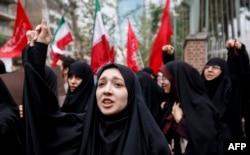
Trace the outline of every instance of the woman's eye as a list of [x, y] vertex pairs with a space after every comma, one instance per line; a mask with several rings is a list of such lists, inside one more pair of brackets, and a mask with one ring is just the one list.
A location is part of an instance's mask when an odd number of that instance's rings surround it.
[[82, 78], [76, 76], [76, 80], [81, 80]]
[[124, 85], [121, 83], [115, 83], [115, 86], [118, 87], [122, 87]]
[[98, 87], [104, 86], [106, 84], [103, 82], [99, 82], [98, 85]]

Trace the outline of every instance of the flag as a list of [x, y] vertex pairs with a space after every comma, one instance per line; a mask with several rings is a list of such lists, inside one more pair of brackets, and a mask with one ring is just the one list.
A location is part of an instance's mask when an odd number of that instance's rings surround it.
[[165, 8], [163, 9], [163, 13], [161, 21], [161, 24], [156, 37], [153, 44], [149, 60], [149, 65], [152, 69], [154, 72], [156, 74], [161, 66], [163, 61], [162, 58], [162, 46], [163, 46], [169, 43], [171, 38], [172, 32], [172, 30], [170, 20], [169, 8], [170, 4], [170, 0], [166, 0]]
[[12, 36], [0, 49], [0, 57], [13, 58], [20, 57], [21, 55], [22, 50], [27, 44], [26, 33], [28, 30], [32, 30], [32, 26], [28, 18], [22, 5], [20, 0], [17, 1], [16, 18], [14, 28]]
[[59, 22], [58, 27], [55, 32], [52, 39], [51, 48], [52, 62], [51, 66], [53, 67], [55, 66], [57, 62], [60, 57], [60, 56], [64, 55], [64, 53], [63, 49], [72, 41], [73, 41], [73, 37], [72, 36], [68, 25], [64, 18], [64, 16], [62, 16], [61, 20]]
[[137, 61], [137, 57], [136, 52], [138, 52], [139, 46], [138, 42], [132, 28], [130, 21], [128, 19], [128, 25], [127, 42], [127, 64], [128, 68], [129, 68], [134, 71], [137, 72], [141, 69], [140, 68]]
[[114, 46], [111, 46], [110, 53], [110, 62], [113, 63], [115, 62], [115, 55]]
[[93, 38], [92, 48], [91, 57], [91, 62], [90, 64], [92, 69], [94, 73], [103, 65], [110, 62], [114, 61], [114, 52], [111, 48], [110, 50], [109, 44], [106, 33], [104, 29], [104, 26], [102, 18], [100, 5], [99, 0], [96, 0], [95, 8], [96, 6], [95, 15], [94, 27]]

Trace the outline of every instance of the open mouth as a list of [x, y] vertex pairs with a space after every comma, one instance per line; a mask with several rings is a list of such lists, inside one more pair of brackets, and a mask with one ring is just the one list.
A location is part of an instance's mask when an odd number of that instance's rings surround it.
[[112, 106], [114, 102], [112, 100], [108, 99], [104, 99], [102, 102], [103, 107], [108, 108], [112, 107]]

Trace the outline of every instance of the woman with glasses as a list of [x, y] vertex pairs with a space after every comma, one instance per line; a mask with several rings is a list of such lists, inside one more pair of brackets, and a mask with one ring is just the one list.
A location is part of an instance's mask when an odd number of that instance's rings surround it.
[[228, 66], [226, 61], [220, 58], [211, 58], [206, 64], [203, 70], [201, 75], [204, 80], [208, 95], [211, 100], [216, 107], [218, 111], [220, 126], [218, 132], [219, 132], [218, 136], [218, 140], [220, 141], [222, 145], [218, 147], [219, 149], [219, 154], [223, 154], [223, 142], [227, 139], [231, 138], [231, 129], [229, 128], [230, 118], [230, 113], [229, 108], [231, 92], [231, 81]]
[[169, 95], [163, 107], [164, 115], [163, 119], [161, 123], [161, 128], [166, 137], [169, 143], [171, 141], [170, 147], [172, 151], [175, 155], [211, 155], [216, 154], [217, 150], [217, 130], [218, 124], [217, 111], [215, 107], [207, 95], [204, 83], [198, 71], [190, 65], [184, 62], [180, 61], [172, 61], [159, 68], [163, 75], [162, 81], [162, 85], [165, 93]]
[[[220, 58], [213, 58], [208, 61], [205, 66], [202, 72], [202, 76], [205, 81], [205, 84], [210, 98], [213, 102], [217, 108], [219, 112], [219, 117], [222, 127], [221, 133], [224, 128], [224, 132], [226, 138], [241, 139], [245, 138], [247, 134], [248, 129], [247, 118], [249, 117], [246, 111], [246, 105], [249, 104], [249, 95], [246, 90], [248, 90], [250, 86], [250, 76], [249, 57], [244, 44], [236, 40], [230, 39], [226, 42], [226, 47], [228, 51], [228, 56], [227, 61]], [[245, 128], [242, 119], [245, 118]], [[225, 129], [229, 127], [229, 130]]]
[[226, 111], [229, 101], [229, 99], [231, 91], [231, 81], [229, 72], [228, 68], [227, 63], [226, 61], [220, 58], [211, 58], [206, 64], [202, 72], [202, 76], [205, 82], [205, 85], [207, 89], [209, 98], [211, 99], [219, 111], [220, 115], [220, 117], [221, 119], [224, 115]]

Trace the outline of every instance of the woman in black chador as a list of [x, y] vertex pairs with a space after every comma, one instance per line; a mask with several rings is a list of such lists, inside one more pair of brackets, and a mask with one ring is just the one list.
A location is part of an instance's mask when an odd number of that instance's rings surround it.
[[25, 150], [24, 143], [24, 139], [23, 124], [21, 123], [21, 119], [19, 115], [19, 111], [18, 107], [4, 83], [0, 77], [0, 147], [1, 155], [17, 154], [24, 155], [24, 148]]
[[[102, 154], [109, 155], [148, 155], [160, 155], [158, 154], [171, 155], [167, 143], [167, 142], [146, 106], [138, 79], [134, 73], [126, 67], [119, 65], [107, 65], [101, 70], [98, 76], [98, 82], [94, 93], [89, 95], [90, 101], [84, 105], [88, 106], [87, 112], [77, 113], [70, 112], [68, 113], [60, 111], [56, 95], [53, 93], [45, 79], [45, 63], [47, 52], [47, 47], [52, 37], [46, 22], [44, 21], [36, 27], [36, 31], [28, 31], [27, 36], [31, 37], [30, 44], [23, 50], [23, 59], [25, 71], [24, 98], [24, 115], [26, 134], [26, 155], [51, 155], [98, 155]], [[106, 73], [111, 70], [114, 71]], [[37, 37], [32, 37], [34, 35]]]
[[230, 105], [231, 97], [234, 94], [231, 94], [231, 78], [229, 72], [228, 66], [226, 61], [220, 58], [211, 58], [206, 64], [203, 70], [201, 75], [204, 81], [205, 81], [205, 85], [208, 92], [208, 95], [211, 100], [216, 107], [218, 111], [219, 116], [220, 128], [219, 126], [218, 141], [220, 142], [221, 146], [217, 147], [219, 148], [219, 154], [223, 154], [224, 149], [223, 144], [226, 139], [228, 139], [232, 138], [231, 131], [229, 127], [229, 125], [231, 122], [231, 116], [229, 115], [232, 115], [229, 110]]
[[[72, 112], [68, 113], [60, 111], [56, 94], [54, 93], [46, 79], [45, 64], [48, 45], [51, 39], [51, 34], [46, 22], [47, 21], [42, 21], [42, 23], [36, 27], [36, 31], [27, 31], [27, 37], [29, 44], [23, 51], [23, 63], [25, 71], [24, 92], [23, 98], [24, 108], [24, 114], [26, 146], [26, 155], [78, 155], [80, 150], [84, 123], [86, 112], [78, 113], [74, 113]], [[86, 107], [88, 103], [82, 102]]]
[[97, 84], [95, 92], [95, 96], [96, 96], [89, 106], [86, 119], [83, 137], [83, 144], [84, 146], [80, 153], [86, 155], [170, 155], [168, 144], [156, 122], [155, 122], [146, 105], [141, 89], [140, 84], [135, 73], [125, 66], [117, 64], [108, 64], [100, 70], [97, 76]]
[[214, 155], [217, 151], [217, 142], [216, 138], [217, 134], [217, 111], [215, 107], [207, 95], [205, 86], [203, 81], [198, 71], [188, 64], [184, 62], [180, 61], [173, 61], [166, 64], [159, 69], [163, 74], [162, 84], [164, 91], [168, 96], [168, 97], [163, 108], [164, 114], [162, 122], [161, 127], [166, 137], [171, 144], [170, 146], [175, 155]]
[[162, 110], [160, 106], [161, 104], [164, 100], [164, 93], [162, 89], [162, 88], [159, 87], [155, 80], [151, 78], [151, 76], [143, 71], [141, 71], [137, 73], [137, 76], [141, 85], [142, 91], [144, 95], [147, 107], [148, 107], [152, 115], [159, 125], [162, 118]]
[[65, 100], [60, 110], [64, 112], [81, 113], [87, 110], [87, 107], [85, 103], [88, 103], [94, 87], [94, 80], [93, 73], [90, 67], [87, 63], [81, 62], [75, 62], [70, 65], [68, 75], [67, 82], [68, 80], [68, 89]]
[[202, 72], [202, 78], [204, 79], [206, 88], [207, 89], [209, 98], [211, 99], [217, 108], [219, 112], [220, 119], [226, 119], [225, 116], [227, 108], [229, 104], [231, 92], [231, 81], [228, 67], [226, 61], [220, 58], [211, 58], [206, 64]]

